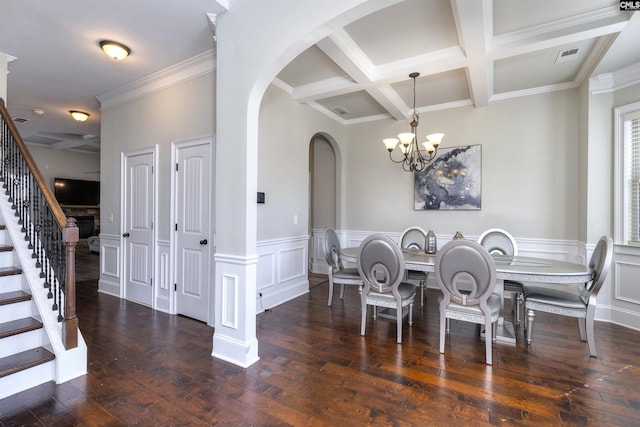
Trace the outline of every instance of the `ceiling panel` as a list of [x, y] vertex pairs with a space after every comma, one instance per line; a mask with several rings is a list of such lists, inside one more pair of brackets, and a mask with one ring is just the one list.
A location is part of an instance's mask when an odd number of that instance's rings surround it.
[[[595, 39], [582, 41], [503, 59], [495, 62], [494, 69], [494, 93], [502, 93], [571, 82], [575, 80], [585, 59], [595, 44]], [[562, 52], [567, 52], [577, 48], [579, 53], [565, 57], [570, 59], [557, 59]]]
[[368, 116], [373, 116], [387, 113], [388, 112], [365, 91], [360, 91], [347, 94], [331, 97], [324, 99], [318, 100], [318, 103], [329, 110], [339, 110], [339, 115], [342, 119], [347, 120], [356, 119]]
[[290, 86], [294, 87], [312, 83], [336, 77], [343, 77], [348, 75], [320, 49], [315, 45], [306, 50], [291, 62], [278, 74], [278, 78]]
[[459, 43], [450, 3], [442, 0], [408, 0], [365, 17], [346, 26], [345, 29], [370, 60], [376, 65], [384, 64], [458, 45]]

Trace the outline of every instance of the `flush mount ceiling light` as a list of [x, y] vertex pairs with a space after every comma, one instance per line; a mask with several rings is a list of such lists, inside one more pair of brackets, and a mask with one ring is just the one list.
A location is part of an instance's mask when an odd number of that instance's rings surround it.
[[111, 58], [116, 61], [122, 60], [128, 56], [131, 52], [130, 48], [123, 44], [114, 41], [108, 40], [100, 40], [99, 44], [103, 51]]
[[86, 121], [89, 117], [90, 116], [88, 113], [81, 111], [75, 110], [71, 110], [69, 111], [73, 119], [77, 121], [82, 122]]

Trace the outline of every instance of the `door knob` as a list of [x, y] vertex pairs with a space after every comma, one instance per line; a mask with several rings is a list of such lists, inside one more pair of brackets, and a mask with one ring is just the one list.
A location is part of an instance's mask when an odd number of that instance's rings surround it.
[[204, 239], [200, 241], [200, 244], [203, 245], [207, 245], [208, 242], [207, 239]]
[[124, 238], [128, 238], [129, 237], [129, 233], [128, 232], [124, 232], [126, 233], [122, 233], [124, 234], [122, 235]]

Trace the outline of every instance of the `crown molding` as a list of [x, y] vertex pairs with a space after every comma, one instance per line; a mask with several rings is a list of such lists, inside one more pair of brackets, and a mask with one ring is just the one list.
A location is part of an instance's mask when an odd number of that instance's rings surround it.
[[121, 87], [98, 95], [97, 98], [101, 105], [101, 110], [105, 110], [148, 95], [155, 92], [181, 83], [211, 72], [216, 69], [216, 50], [212, 49], [203, 53], [143, 78]]
[[640, 84], [640, 62], [638, 62], [611, 73], [603, 73], [592, 77], [589, 81], [589, 92], [594, 95], [597, 94], [612, 92], [623, 89], [631, 85]]

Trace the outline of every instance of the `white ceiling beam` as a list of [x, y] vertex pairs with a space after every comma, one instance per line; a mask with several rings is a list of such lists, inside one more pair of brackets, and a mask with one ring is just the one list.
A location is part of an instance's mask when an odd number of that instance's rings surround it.
[[606, 8], [606, 9], [559, 20], [518, 31], [493, 37], [489, 47], [489, 56], [495, 60], [571, 43], [600, 37], [621, 32], [628, 23], [628, 16], [616, 9]]
[[492, 14], [490, 1], [464, 0], [451, 0], [452, 9], [458, 32], [459, 39], [466, 56], [467, 63], [466, 72], [470, 95], [476, 107], [486, 107], [493, 92], [493, 67], [491, 61], [487, 61], [487, 45], [492, 33], [490, 22]]
[[324, 39], [318, 43], [318, 47], [331, 59], [347, 73], [360, 86], [359, 90], [364, 90], [384, 108], [395, 120], [407, 120], [407, 115], [406, 103], [402, 102], [398, 105], [398, 96], [389, 98], [390, 88], [384, 89], [376, 88], [372, 77], [374, 73], [375, 66], [347, 33], [343, 28], [334, 33], [329, 37]]

